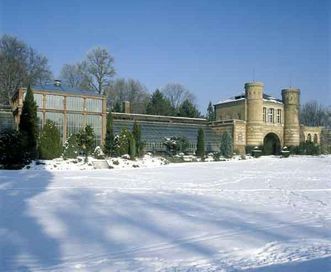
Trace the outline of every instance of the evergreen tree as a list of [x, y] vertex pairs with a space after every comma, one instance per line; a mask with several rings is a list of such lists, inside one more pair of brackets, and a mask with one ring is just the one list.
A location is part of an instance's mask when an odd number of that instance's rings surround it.
[[26, 92], [21, 115], [20, 117], [19, 130], [22, 136], [22, 140], [23, 146], [24, 156], [27, 161], [29, 161], [37, 158], [37, 138], [38, 136], [37, 107], [30, 85], [29, 85]]
[[221, 140], [221, 144], [220, 151], [221, 155], [227, 158], [231, 158], [233, 154], [233, 147], [232, 138], [231, 134], [227, 131], [225, 131], [222, 135]]
[[39, 152], [39, 158], [48, 160], [60, 157], [62, 152], [62, 146], [60, 137], [60, 133], [58, 129], [55, 125], [55, 123], [49, 120], [46, 120], [46, 123], [42, 130], [40, 135], [38, 148]]
[[147, 106], [146, 111], [147, 114], [156, 115], [165, 115], [167, 116], [172, 115], [174, 114], [174, 110], [171, 105], [170, 101], [166, 98], [164, 96], [161, 92], [157, 89], [152, 95], [151, 99]]
[[135, 139], [131, 133], [130, 137], [131, 136], [129, 139], [129, 150], [128, 154], [129, 152], [130, 158], [131, 160], [135, 159], [136, 155], [136, 143]]
[[121, 101], [116, 101], [113, 107], [113, 112], [119, 112], [119, 113], [123, 112], [121, 103], [119, 102]]
[[87, 162], [88, 158], [87, 160], [88, 157], [93, 151], [95, 147], [95, 135], [93, 129], [90, 125], [87, 125], [85, 128], [80, 131], [77, 135], [77, 142], [80, 149], [85, 155], [85, 162]]
[[205, 151], [204, 133], [204, 132], [202, 128], [199, 128], [198, 132], [197, 141], [197, 150], [196, 155], [202, 159], [202, 160], [204, 159]]
[[117, 156], [121, 156], [126, 154], [130, 154], [130, 139], [133, 138], [132, 135], [128, 129], [122, 129], [120, 134], [115, 137], [114, 140], [114, 152]]
[[141, 128], [140, 124], [135, 121], [133, 127], [132, 135], [135, 140], [136, 150], [136, 156], [137, 154], [140, 158], [143, 154], [143, 149], [144, 145], [141, 139]]
[[110, 156], [113, 154], [114, 150], [114, 140], [113, 127], [113, 123], [112, 114], [110, 110], [107, 116], [106, 133], [105, 142], [103, 150], [105, 155]]
[[193, 118], [197, 118], [200, 117], [200, 113], [196, 107], [190, 100], [187, 99], [183, 101], [183, 102], [179, 107], [178, 112], [178, 116], [185, 117]]
[[207, 119], [209, 122], [214, 121], [215, 121], [215, 115], [214, 108], [211, 101], [210, 101], [208, 105], [207, 112]]
[[76, 159], [79, 153], [79, 147], [77, 141], [77, 135], [75, 134], [73, 134], [69, 136], [69, 137], [66, 141], [63, 146], [63, 158], [64, 160], [69, 159]]

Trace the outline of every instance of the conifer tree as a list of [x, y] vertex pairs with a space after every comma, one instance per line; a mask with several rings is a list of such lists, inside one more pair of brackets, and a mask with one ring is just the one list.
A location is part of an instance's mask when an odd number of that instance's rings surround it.
[[113, 154], [114, 150], [114, 140], [113, 127], [113, 123], [112, 114], [110, 110], [107, 116], [106, 133], [105, 142], [103, 150], [105, 155], [110, 156]]
[[221, 140], [221, 144], [220, 151], [221, 155], [225, 157], [226, 158], [231, 158], [233, 154], [233, 147], [232, 138], [231, 134], [227, 131], [225, 131], [222, 135]]
[[170, 101], [157, 89], [152, 95], [151, 99], [147, 106], [146, 111], [147, 114], [156, 115], [165, 115], [167, 116], [172, 115], [174, 114], [174, 110], [171, 105]]
[[39, 152], [39, 158], [44, 159], [48, 160], [60, 157], [62, 152], [62, 146], [60, 137], [60, 133], [58, 129], [53, 121], [47, 120], [45, 125], [42, 130], [40, 135], [38, 148]]
[[79, 153], [79, 147], [77, 141], [77, 135], [75, 134], [73, 134], [69, 136], [69, 137], [66, 141], [63, 146], [63, 158], [64, 160], [69, 159], [76, 159]]
[[85, 155], [85, 162], [89, 161], [88, 160], [88, 157], [93, 151], [95, 147], [95, 135], [93, 129], [90, 125], [87, 125], [85, 128], [80, 131], [77, 135], [77, 141], [78, 145], [82, 151]]
[[209, 122], [214, 121], [215, 121], [215, 114], [214, 109], [212, 105], [212, 104], [211, 100], [208, 105], [207, 112], [207, 119]]
[[130, 156], [131, 161], [132, 160], [135, 159], [136, 155], [136, 143], [135, 139], [131, 133], [129, 140], [129, 149], [128, 151], [130, 152], [128, 152]]
[[133, 127], [132, 134], [135, 141], [136, 149], [136, 155], [140, 157], [143, 155], [143, 149], [144, 145], [141, 139], [141, 128], [140, 124], [135, 121]]
[[34, 98], [30, 85], [29, 85], [26, 92], [21, 115], [20, 117], [19, 130], [22, 136], [23, 150], [25, 155], [24, 156], [27, 162], [37, 158], [37, 139], [38, 135], [37, 114], [37, 105]]
[[190, 100], [187, 99], [183, 101], [183, 102], [179, 107], [178, 112], [178, 116], [192, 118], [196, 118], [200, 117], [200, 113], [196, 107]]
[[204, 132], [202, 128], [199, 128], [198, 132], [197, 141], [197, 150], [196, 155], [202, 159], [202, 160], [204, 159], [205, 151], [204, 133]]

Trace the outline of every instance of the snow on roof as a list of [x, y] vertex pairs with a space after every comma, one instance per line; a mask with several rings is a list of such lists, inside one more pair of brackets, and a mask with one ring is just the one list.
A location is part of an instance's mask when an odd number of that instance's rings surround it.
[[[221, 100], [214, 105], [217, 105], [222, 104], [229, 103], [237, 101], [245, 100], [246, 98], [245, 93], [242, 93], [224, 100]], [[263, 94], [263, 100], [266, 101], [277, 103], [283, 103], [283, 101], [272, 96], [267, 94]]]

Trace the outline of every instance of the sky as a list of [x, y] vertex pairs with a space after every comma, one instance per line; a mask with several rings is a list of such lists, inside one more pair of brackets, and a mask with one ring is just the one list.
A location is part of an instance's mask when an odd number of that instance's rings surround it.
[[281, 89], [291, 87], [301, 88], [301, 104], [315, 99], [324, 105], [331, 105], [331, 1], [325, 0], [218, 0], [213, 1], [177, 0], [102, 1], [66, 0], [49, 1], [45, 0], [0, 0], [0, 35], [7, 34], [16, 36], [47, 57], [53, 74], [56, 78], [64, 64], [71, 64], [82, 60], [89, 49], [99, 46], [107, 48], [115, 60], [116, 77], [132, 78], [140, 81], [152, 92], [170, 82], [177, 82], [182, 84], [196, 96], [196, 101], [201, 111], [205, 112], [209, 101], [215, 103], [242, 92], [245, 82], [260, 81], [265, 84], [265, 93], [281, 98]]

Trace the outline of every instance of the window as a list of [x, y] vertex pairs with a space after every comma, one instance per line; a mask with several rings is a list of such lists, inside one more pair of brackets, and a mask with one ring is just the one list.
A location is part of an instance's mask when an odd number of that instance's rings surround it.
[[41, 94], [34, 94], [34, 99], [39, 109], [43, 108], [43, 95]]
[[281, 123], [281, 110], [279, 109], [277, 109], [277, 123]]
[[78, 133], [80, 130], [80, 129], [84, 128], [84, 115], [78, 114], [67, 114], [67, 135], [68, 137], [72, 134]]
[[269, 123], [273, 123], [274, 121], [274, 109], [273, 108], [269, 108], [268, 111], [268, 121]]
[[266, 122], [266, 109], [264, 106], [263, 111], [263, 122]]
[[102, 100], [98, 99], [88, 99], [90, 98], [86, 99], [86, 111], [91, 112], [102, 112]]
[[84, 109], [84, 99], [80, 97], [67, 97], [66, 100], [66, 108], [67, 110], [78, 111], [83, 111]]
[[45, 104], [46, 109], [55, 109], [62, 110], [64, 109], [64, 105], [63, 100], [64, 102], [64, 98], [63, 96], [53, 95], [46, 95], [46, 106]]
[[101, 144], [102, 130], [102, 117], [99, 115], [87, 115], [87, 125], [89, 125], [93, 128], [96, 138], [96, 144], [99, 145]]
[[307, 141], [310, 142], [311, 142], [312, 138], [311, 140], [311, 134], [309, 132], [307, 136]]

